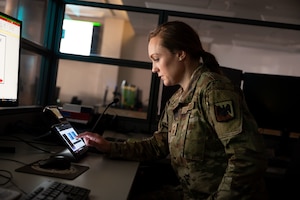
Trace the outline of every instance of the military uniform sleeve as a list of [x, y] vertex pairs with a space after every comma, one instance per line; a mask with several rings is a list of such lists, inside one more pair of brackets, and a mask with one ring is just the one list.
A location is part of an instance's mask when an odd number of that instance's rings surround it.
[[159, 123], [158, 127], [158, 131], [155, 132], [152, 137], [140, 140], [130, 139], [125, 142], [121, 143], [117, 143], [113, 142], [111, 146], [111, 151], [108, 155], [112, 158], [120, 158], [128, 160], [144, 161], [149, 160], [155, 160], [165, 158], [169, 153], [167, 137], [168, 130], [166, 118], [167, 116], [163, 114]]
[[262, 136], [258, 132], [256, 123], [249, 112], [243, 99], [242, 93], [229, 84], [220, 83], [217, 81], [210, 85], [207, 91], [205, 100], [207, 117], [211, 126], [216, 133], [223, 145], [228, 158], [227, 168], [220, 184], [212, 199], [254, 199], [255, 191], [257, 194], [262, 187], [263, 183], [261, 179], [266, 167], [265, 148]]

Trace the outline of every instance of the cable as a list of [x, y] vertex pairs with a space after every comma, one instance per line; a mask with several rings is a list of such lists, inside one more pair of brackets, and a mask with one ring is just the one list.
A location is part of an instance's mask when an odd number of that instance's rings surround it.
[[11, 180], [10, 183], [13, 185], [20, 191], [24, 194], [26, 195], [28, 193], [26, 192], [22, 189], [16, 184]]
[[6, 170], [1, 170], [0, 168], [0, 172], [4, 172], [8, 174], [4, 175], [0, 173], [0, 177], [2, 177], [6, 180], [4, 182], [0, 182], [1, 187], [2, 186], [5, 185], [11, 181], [13, 177], [12, 173], [10, 171]]
[[56, 152], [52, 152], [39, 147], [32, 144], [32, 142], [27, 141], [19, 137], [15, 136], [10, 136], [13, 137], [14, 137], [28, 145], [34, 148], [42, 151], [48, 153], [52, 154]]
[[28, 164], [17, 160], [6, 158], [4, 158], [0, 157], [0, 160], [3, 160], [15, 162], [23, 165], [27, 165]]
[[8, 174], [6, 175], [0, 174], [0, 177], [2, 177], [7, 180], [2, 183], [0, 183], [0, 186], [3, 186], [9, 183], [11, 183], [13, 185], [20, 191], [24, 194], [28, 194], [16, 184], [12, 181], [13, 177], [12, 173], [10, 171], [6, 170], [1, 170], [0, 168], [0, 172], [4, 172]]
[[[57, 146], [57, 144], [56, 144], [45, 142], [29, 141], [22, 139], [21, 141], [19, 137], [8, 135], [10, 136], [3, 136], [6, 137], [14, 137], [18, 139], [11, 139], [1, 138], [0, 141], [6, 141], [19, 142], [23, 142], [25, 141], [32, 144], [37, 144], [49, 146]], [[0, 135], [0, 137], [4, 137], [2, 136]], [[38, 137], [35, 139], [39, 139]]]
[[98, 125], [100, 124], [101, 120], [105, 113], [108, 108], [112, 105], [119, 102], [119, 99], [117, 98], [115, 98], [112, 102], [107, 105], [104, 110], [98, 118], [91, 130], [91, 132], [95, 132]]

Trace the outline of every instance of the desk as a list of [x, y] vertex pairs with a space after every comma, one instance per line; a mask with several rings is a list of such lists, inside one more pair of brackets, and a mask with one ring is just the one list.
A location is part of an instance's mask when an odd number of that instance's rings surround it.
[[[0, 169], [10, 171], [13, 175], [12, 182], [27, 193], [32, 191], [37, 186], [44, 181], [49, 179], [87, 188], [91, 190], [90, 196], [90, 200], [101, 200], [99, 199], [108, 200], [125, 200], [128, 198], [132, 184], [134, 180], [139, 164], [138, 162], [111, 160], [105, 157], [101, 154], [97, 154], [88, 152], [88, 155], [81, 160], [78, 164], [88, 166], [91, 168], [73, 180], [69, 180], [49, 177], [38, 175], [28, 174], [20, 172], [15, 172], [15, 169], [23, 166], [22, 164], [14, 161], [0, 159]], [[4, 146], [13, 145], [17, 148], [15, 153], [0, 153], [0, 158], [11, 159], [29, 164], [38, 160], [48, 158], [50, 154], [38, 150], [22, 142], [12, 142], [2, 141], [3, 138], [8, 139], [8, 137], [0, 136], [0, 145]], [[34, 144], [48, 150], [54, 150], [56, 153], [65, 148], [58, 146], [43, 146]], [[5, 186], [11, 189], [18, 190], [13, 184], [10, 183]]]

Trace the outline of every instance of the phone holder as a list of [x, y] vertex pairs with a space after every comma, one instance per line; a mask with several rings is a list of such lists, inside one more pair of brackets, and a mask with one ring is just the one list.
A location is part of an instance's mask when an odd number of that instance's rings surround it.
[[55, 124], [67, 122], [67, 120], [61, 113], [58, 107], [56, 106], [46, 106], [43, 110], [43, 112], [47, 120], [50, 127]]

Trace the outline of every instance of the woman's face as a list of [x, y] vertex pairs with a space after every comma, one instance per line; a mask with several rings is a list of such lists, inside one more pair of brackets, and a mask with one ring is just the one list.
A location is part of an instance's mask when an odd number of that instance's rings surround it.
[[179, 84], [183, 76], [183, 72], [184, 68], [182, 63], [183, 62], [179, 60], [179, 54], [177, 53], [172, 53], [166, 48], [161, 45], [161, 38], [157, 36], [152, 38], [151, 38], [148, 45], [148, 50], [149, 58], [151, 59], [152, 63], [152, 72], [158, 74], [158, 78], [159, 76], [163, 82], [165, 86], [170, 86], [174, 85]]

